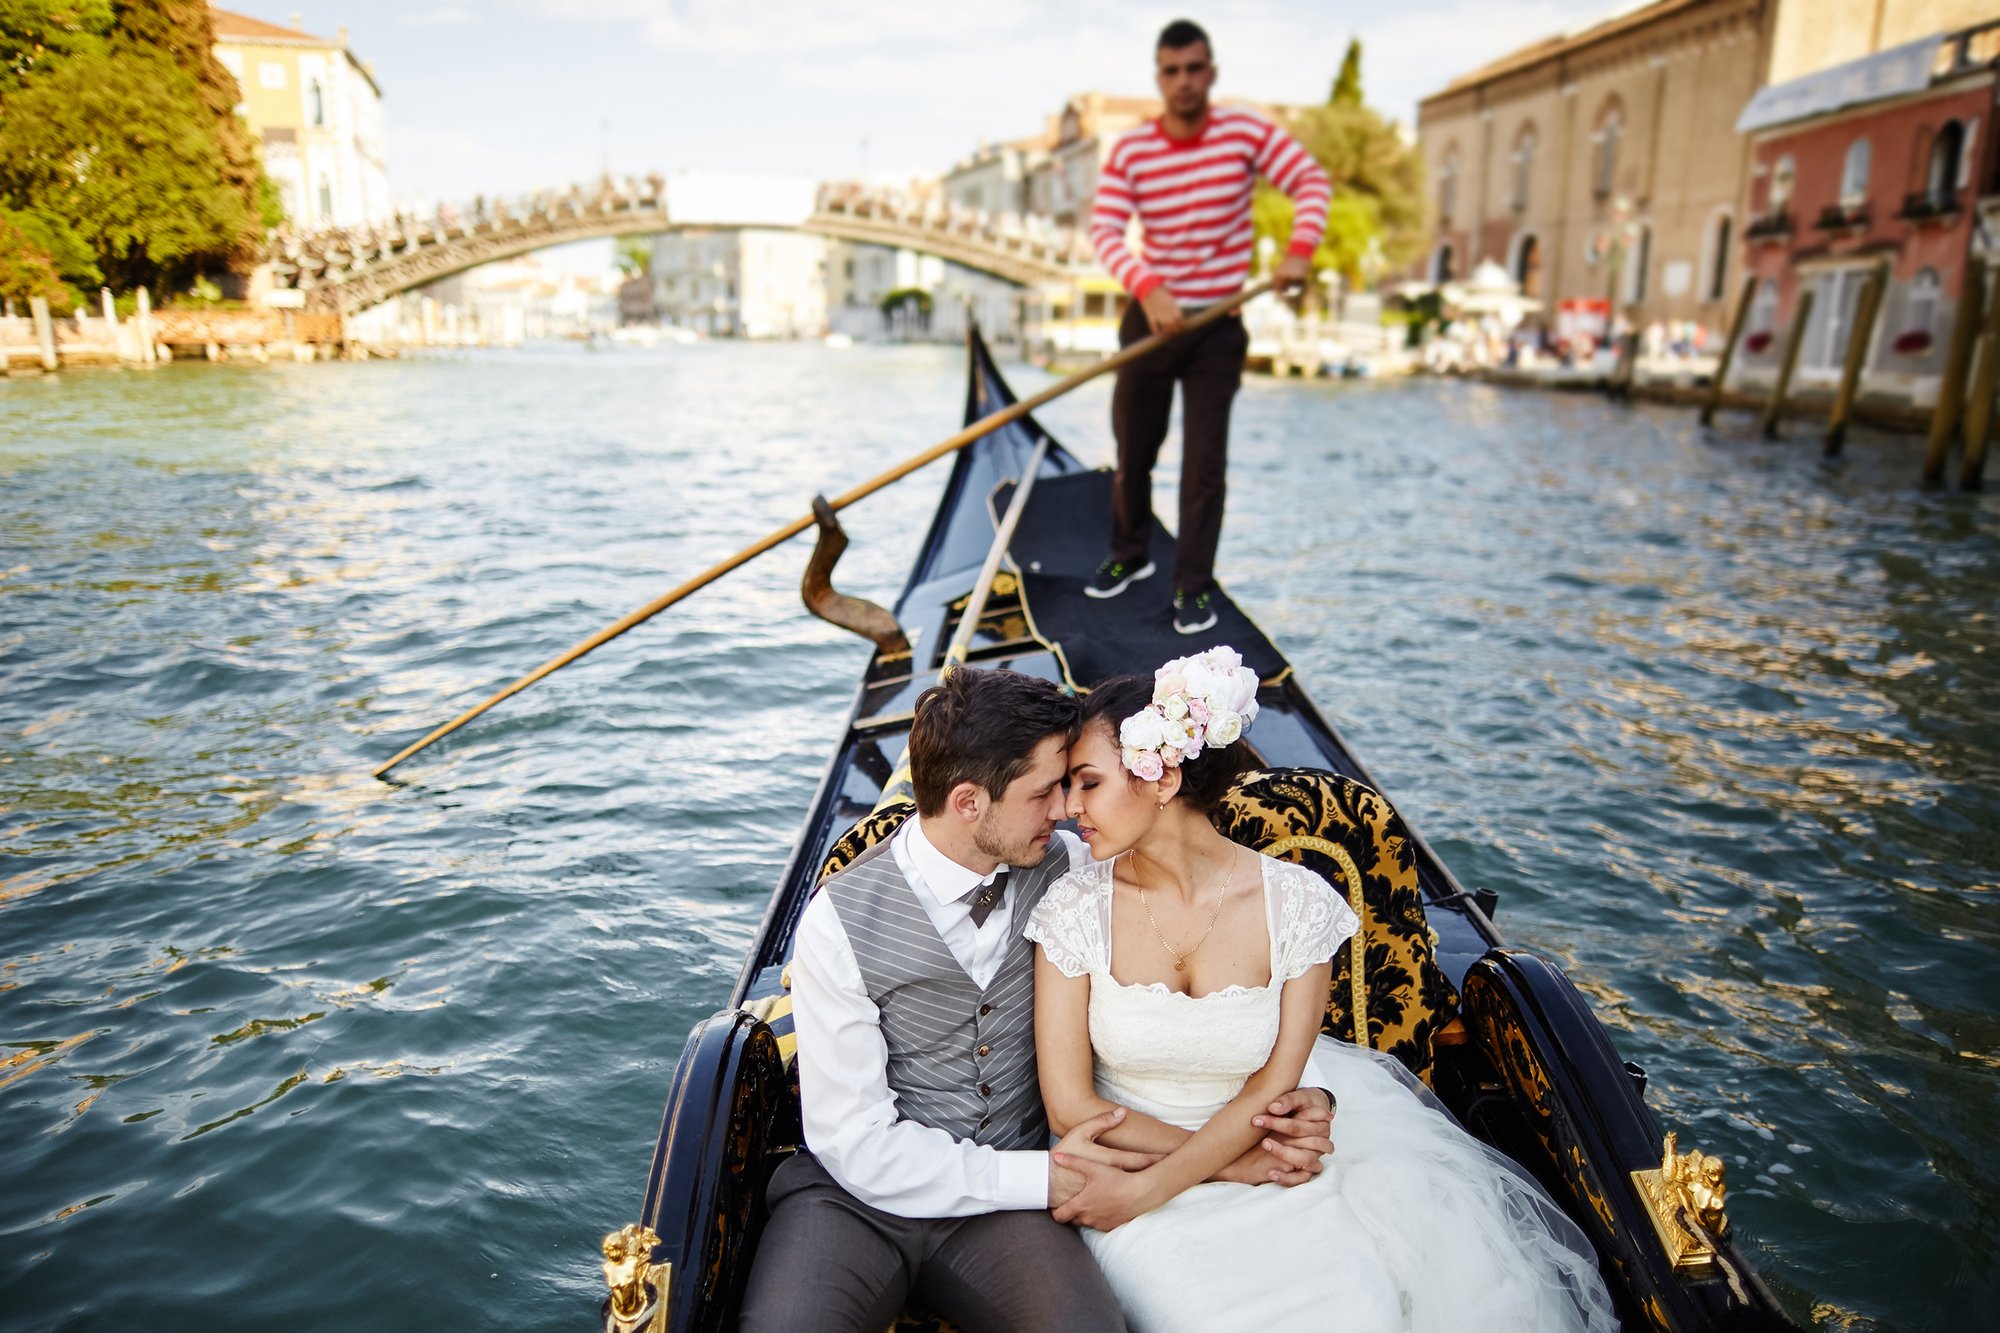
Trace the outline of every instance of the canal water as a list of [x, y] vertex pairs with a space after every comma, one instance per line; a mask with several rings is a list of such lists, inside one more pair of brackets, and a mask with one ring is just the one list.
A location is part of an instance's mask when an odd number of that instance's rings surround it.
[[[524, 695], [380, 784], [367, 771], [417, 734], [689, 573], [958, 424], [963, 360], [953, 349], [714, 344], [649, 352], [539, 349], [387, 363], [72, 374], [0, 385], [0, 1324], [8, 1328], [578, 1328], [594, 1316], [598, 1236], [632, 1218], [683, 1034], [724, 999], [842, 721], [866, 647], [800, 612], [801, 544], [786, 548]], [[2000, 502], [1919, 489], [1915, 443], [1862, 436], [1833, 464], [1812, 443], [1755, 443], [1741, 420], [1705, 436], [1686, 413], [1440, 382], [1376, 385], [1252, 381], [1239, 402], [1222, 572], [1402, 807], [1464, 881], [1498, 891], [1501, 929], [1564, 963], [1650, 1082], [1663, 1121], [1730, 1162], [1730, 1214], [1795, 1316], [1828, 1329], [1958, 1329], [2000, 1305], [1996, 872], [2000, 859]], [[891, 599], [935, 502], [942, 466], [850, 510], [846, 587]], [[1086, 459], [1109, 458], [1103, 385], [1058, 403], [1044, 419]]]

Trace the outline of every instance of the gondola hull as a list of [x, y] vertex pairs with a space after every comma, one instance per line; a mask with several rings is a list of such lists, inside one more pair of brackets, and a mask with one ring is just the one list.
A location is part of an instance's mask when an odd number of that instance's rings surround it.
[[[671, 1267], [670, 1297], [646, 1325], [679, 1333], [733, 1327], [762, 1220], [762, 1189], [772, 1167], [800, 1145], [785, 969], [799, 917], [834, 843], [894, 786], [916, 695], [932, 682], [1014, 483], [1043, 433], [1026, 417], [960, 453], [894, 614], [913, 645], [907, 656], [877, 648], [728, 1006], [692, 1032], [675, 1073], [640, 1216], [660, 1238], [654, 1259]], [[1592, 1240], [1627, 1327], [1678, 1330], [1792, 1327], [1724, 1231], [1705, 1265], [1691, 1265], [1662, 1232], [1639, 1174], [1661, 1166], [1662, 1129], [1643, 1100], [1644, 1074], [1623, 1062], [1579, 991], [1553, 963], [1504, 945], [1491, 919], [1492, 895], [1468, 893], [1400, 818], [1437, 964], [1457, 995], [1457, 1020], [1436, 1046], [1432, 1086], [1468, 1129], [1529, 1168]], [[1116, 671], [1147, 671], [1178, 651], [1170, 633], [1076, 601], [1078, 541], [1101, 543], [1104, 478], [1052, 443], [1004, 573], [973, 634], [973, 666], [1019, 669], [1083, 688]], [[1264, 680], [1255, 746], [1267, 767], [1330, 774], [1381, 791], [1263, 634], [1231, 605], [1211, 638], [1241, 647]], [[969, 340], [968, 423], [1015, 400], [975, 332]]]

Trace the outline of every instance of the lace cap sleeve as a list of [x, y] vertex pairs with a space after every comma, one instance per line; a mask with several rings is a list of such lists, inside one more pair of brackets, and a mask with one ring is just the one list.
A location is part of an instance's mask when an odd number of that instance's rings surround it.
[[1311, 967], [1330, 960], [1339, 947], [1359, 930], [1359, 921], [1345, 899], [1320, 875], [1305, 867], [1282, 861], [1273, 871], [1280, 893], [1279, 978], [1289, 982]]
[[1088, 864], [1061, 876], [1047, 891], [1023, 928], [1023, 935], [1041, 946], [1045, 957], [1067, 976], [1077, 977], [1101, 966], [1104, 950], [1096, 867]]

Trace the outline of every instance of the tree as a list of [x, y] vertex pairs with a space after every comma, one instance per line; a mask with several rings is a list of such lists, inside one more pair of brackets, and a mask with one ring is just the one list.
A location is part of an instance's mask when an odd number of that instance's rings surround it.
[[618, 236], [614, 246], [614, 263], [629, 278], [650, 275], [653, 253], [651, 236], [644, 235]]
[[[1287, 128], [1328, 174], [1334, 190], [1325, 237], [1312, 259], [1316, 270], [1334, 270], [1350, 281], [1360, 278], [1362, 261], [1375, 244], [1387, 268], [1399, 267], [1416, 257], [1424, 245], [1421, 164], [1414, 148], [1405, 143], [1397, 127], [1360, 101], [1360, 42], [1351, 40], [1329, 104], [1300, 111]], [[1281, 253], [1290, 239], [1294, 210], [1290, 199], [1261, 181], [1253, 198], [1253, 223], [1259, 243], [1270, 237]]]
[[198, 104], [190, 75], [164, 57], [129, 49], [76, 55], [31, 79], [24, 89], [6, 98], [4, 121], [0, 119], [0, 197], [58, 223], [84, 243], [114, 285], [128, 288], [169, 278], [184, 281], [208, 261], [223, 262], [255, 233], [255, 222], [241, 195], [226, 179], [227, 162], [211, 128], [191, 111]]
[[34, 71], [79, 53], [101, 51], [115, 20], [112, 0], [0, 0], [0, 99], [18, 88]]
[[63, 282], [49, 253], [35, 243], [12, 215], [0, 209], [0, 298], [23, 305], [34, 297], [42, 297], [59, 306], [74, 303], [75, 294]]
[[264, 175], [246, 124], [234, 113], [241, 91], [214, 54], [213, 16], [203, 0], [0, 0], [0, 200], [67, 282], [88, 287], [107, 279], [125, 290], [143, 284], [176, 291], [199, 273], [239, 267], [255, 254], [264, 228], [282, 219], [275, 189]]
[[1329, 105], [1359, 107], [1364, 104], [1361, 76], [1362, 46], [1359, 37], [1351, 38], [1330, 96]]

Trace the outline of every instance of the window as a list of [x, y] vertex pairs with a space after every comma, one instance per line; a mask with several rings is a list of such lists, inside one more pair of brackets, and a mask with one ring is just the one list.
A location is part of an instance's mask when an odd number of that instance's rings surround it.
[[1536, 298], [1540, 296], [1541, 261], [1538, 239], [1531, 233], [1519, 239], [1512, 275], [1519, 284], [1523, 297]]
[[311, 81], [309, 93], [309, 112], [311, 125], [322, 128], [325, 124], [325, 112], [323, 86], [317, 77]]
[[1531, 126], [1524, 129], [1519, 136], [1513, 158], [1513, 175], [1512, 206], [1516, 212], [1524, 211], [1528, 208], [1532, 183], [1533, 161], [1537, 140], [1535, 130]]
[[1926, 193], [1930, 201], [1942, 205], [1954, 201], [1962, 183], [1960, 165], [1964, 152], [1966, 136], [1963, 123], [1952, 119], [1939, 131], [1931, 147], [1926, 183]]
[[259, 82], [262, 87], [268, 89], [284, 89], [287, 85], [286, 70], [284, 64], [273, 62], [262, 62], [259, 66]]
[[226, 50], [218, 50], [216, 54], [219, 60], [232, 76], [240, 81], [243, 75], [244, 67], [241, 52]]
[[1824, 272], [1818, 275], [1815, 287], [1815, 300], [1807, 330], [1802, 363], [1807, 368], [1827, 371], [1838, 370], [1843, 364], [1852, 331], [1861, 290], [1868, 277], [1868, 267], [1862, 266]]
[[1796, 162], [1790, 154], [1781, 156], [1773, 166], [1768, 194], [1768, 215], [1777, 216], [1787, 209], [1791, 201], [1796, 180]]
[[1447, 152], [1439, 173], [1438, 186], [1438, 206], [1440, 225], [1449, 225], [1454, 214], [1458, 166], [1458, 150], [1454, 147]]
[[1594, 136], [1595, 154], [1593, 177], [1594, 193], [1599, 197], [1609, 196], [1614, 191], [1622, 128], [1622, 109], [1614, 102], [1606, 108], [1600, 117], [1598, 130]]
[[1925, 267], [1913, 278], [1906, 294], [1905, 333], [1922, 333], [1927, 336], [1932, 333], [1941, 286], [1939, 274], [1934, 268]]
[[333, 212], [333, 197], [330, 179], [322, 174], [319, 182], [318, 191], [318, 201], [319, 215], [322, 220], [329, 219]]
[[1749, 322], [1749, 333], [1764, 335], [1766, 342], [1775, 330], [1778, 301], [1778, 285], [1775, 279], [1767, 278], [1760, 283], [1753, 301]]
[[1729, 213], [1723, 211], [1715, 217], [1710, 230], [1710, 262], [1704, 294], [1705, 299], [1712, 301], [1724, 299], [1727, 295], [1727, 280], [1730, 247], [1733, 231], [1733, 219]]
[[1431, 269], [1431, 280], [1435, 283], [1449, 282], [1453, 276], [1453, 248], [1448, 244], [1441, 244], [1434, 253]]
[[1872, 153], [1869, 139], [1863, 137], [1853, 141], [1848, 150], [1843, 170], [1839, 202], [1843, 209], [1857, 208], [1866, 204]]
[[1646, 301], [1648, 294], [1648, 272], [1650, 264], [1650, 249], [1651, 231], [1649, 223], [1638, 223], [1630, 233], [1630, 241], [1625, 259], [1626, 265], [1626, 304], [1639, 305]]

